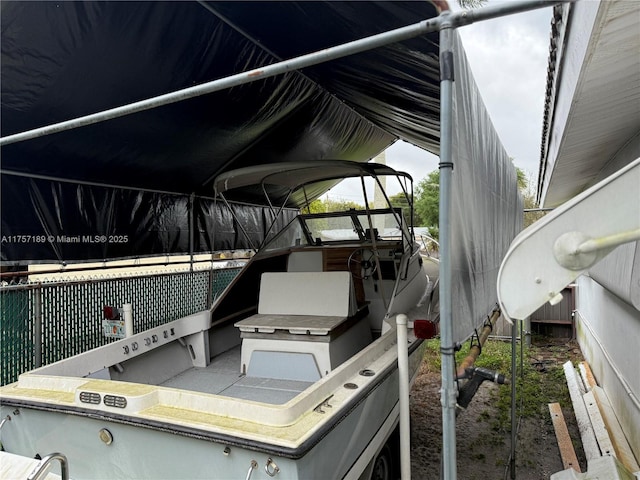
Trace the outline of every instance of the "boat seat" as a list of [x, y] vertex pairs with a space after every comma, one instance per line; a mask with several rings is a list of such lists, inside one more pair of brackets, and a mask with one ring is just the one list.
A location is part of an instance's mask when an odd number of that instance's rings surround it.
[[350, 272], [267, 272], [262, 275], [257, 314], [235, 323], [242, 336], [241, 370], [249, 376], [309, 381], [314, 381], [325, 375], [371, 341], [371, 333], [366, 322], [359, 321], [367, 314], [366, 307], [358, 310]]
[[263, 273], [261, 279], [258, 306], [258, 314], [333, 316], [347, 317], [354, 314], [357, 310], [350, 272], [344, 271], [334, 271], [330, 272], [269, 272]]

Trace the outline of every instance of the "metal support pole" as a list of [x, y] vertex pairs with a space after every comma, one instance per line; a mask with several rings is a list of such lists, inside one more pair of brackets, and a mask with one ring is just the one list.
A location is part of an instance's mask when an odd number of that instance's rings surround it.
[[39, 480], [45, 477], [46, 467], [52, 462], [56, 460], [60, 461], [61, 475], [62, 480], [69, 480], [69, 470], [68, 461], [65, 455], [58, 453], [53, 453], [44, 457], [34, 469], [27, 477], [27, 480]]
[[440, 153], [439, 223], [440, 239], [440, 288], [441, 342], [441, 376], [442, 384], [441, 393], [443, 437], [442, 470], [445, 480], [457, 480], [455, 414], [457, 395], [456, 385], [454, 381], [455, 371], [455, 346], [453, 340], [453, 331], [451, 285], [452, 272], [451, 261], [451, 224], [450, 220], [451, 204], [451, 188], [453, 167], [452, 148], [452, 112], [454, 68], [452, 45], [452, 26], [449, 20], [449, 14], [445, 12], [441, 15], [442, 19], [440, 34], [440, 57], [441, 85], [440, 100], [441, 104]]
[[400, 429], [400, 456], [401, 480], [411, 480], [411, 474], [410, 428], [409, 383], [408, 346], [407, 328], [408, 320], [407, 315], [401, 314], [396, 315], [397, 337], [398, 362], [399, 384], [399, 397], [400, 417], [399, 421]]
[[516, 360], [517, 356], [517, 337], [518, 321], [511, 323], [512, 342], [511, 357], [511, 376], [512, 380], [511, 385], [511, 442], [510, 465], [510, 477], [512, 480], [516, 478], [515, 460], [516, 452], [517, 429], [516, 416], [516, 392], [517, 364]]
[[213, 289], [215, 281], [215, 276], [217, 275], [216, 271], [213, 267], [213, 261], [209, 270], [208, 281], [208, 288], [207, 292], [206, 301], [207, 308], [211, 308], [212, 305], [215, 298], [213, 293]]
[[194, 207], [195, 193], [192, 193], [189, 198], [189, 213], [188, 211], [189, 219], [189, 245], [190, 267], [190, 272], [193, 272], [194, 256], [195, 227], [194, 211]]
[[523, 380], [524, 378], [524, 334], [525, 336], [524, 327], [524, 320], [519, 320], [520, 332], [520, 375]]
[[616, 247], [623, 244], [633, 242], [640, 240], [640, 229], [630, 230], [631, 231], [622, 232], [599, 238], [590, 239], [579, 245], [573, 253], [576, 254], [596, 252]]
[[34, 324], [33, 330], [34, 352], [34, 365], [36, 368], [42, 366], [42, 285], [40, 283], [34, 290], [34, 312], [33, 316]]
[[132, 312], [132, 304], [127, 303], [124, 304], [122, 309], [123, 311], [123, 318], [125, 326], [125, 338], [128, 338], [134, 335], [133, 315]]

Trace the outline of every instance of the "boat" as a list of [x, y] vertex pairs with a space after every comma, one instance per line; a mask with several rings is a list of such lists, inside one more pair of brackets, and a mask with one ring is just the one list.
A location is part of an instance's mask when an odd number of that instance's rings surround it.
[[411, 176], [381, 164], [328, 161], [281, 163], [242, 168], [221, 174], [215, 181], [216, 198], [228, 205], [235, 192], [249, 189], [265, 195], [274, 215], [271, 227], [247, 264], [208, 310], [179, 319], [20, 375], [17, 382], [0, 388], [0, 414], [3, 463], [14, 457], [36, 459], [30, 479], [46, 466], [64, 478], [173, 478], [390, 479], [398, 469], [399, 380], [396, 318], [403, 314], [408, 318], [408, 382], [415, 378], [426, 344], [416, 336], [413, 320], [428, 318], [438, 320], [437, 295], [432, 288], [438, 268], [421, 254], [411, 226], [412, 213], [389, 205], [385, 208], [370, 208], [363, 179], [365, 208], [329, 213], [305, 213], [302, 208], [288, 224], [276, 232], [275, 225], [292, 206], [304, 205], [341, 179], [395, 177], [404, 188], [411, 209]]

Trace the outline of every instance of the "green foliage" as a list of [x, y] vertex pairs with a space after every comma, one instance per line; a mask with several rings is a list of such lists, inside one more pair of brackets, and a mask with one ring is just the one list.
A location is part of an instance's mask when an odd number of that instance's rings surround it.
[[[523, 355], [524, 360], [522, 371], [520, 369], [520, 344], [517, 345], [517, 354], [516, 403], [519, 415], [525, 417], [531, 417], [548, 415], [548, 404], [557, 402], [563, 405], [570, 405], [571, 401], [564, 377], [564, 370], [560, 363], [549, 366], [542, 372], [535, 369], [528, 359], [537, 357], [539, 350], [534, 346], [524, 348]], [[475, 367], [482, 367], [499, 372], [510, 378], [511, 374], [511, 343], [494, 340], [488, 340], [483, 347], [481, 354], [475, 362]], [[493, 399], [498, 408], [498, 416], [481, 415], [482, 420], [490, 421], [494, 431], [501, 433], [510, 432], [511, 385], [501, 385]], [[429, 370], [440, 370], [441, 366], [439, 339], [433, 339], [428, 341], [423, 361], [427, 364]], [[456, 363], [460, 364], [469, 353], [470, 345], [468, 341], [460, 351], [456, 353]]]
[[526, 173], [521, 168], [517, 167], [516, 166], [517, 184], [519, 191], [523, 192], [527, 190], [529, 183]]
[[327, 198], [325, 202], [324, 202], [326, 206], [327, 212], [334, 212], [345, 211], [351, 209], [364, 209], [364, 206], [353, 201], [347, 200], [334, 200]]
[[439, 223], [439, 170], [434, 170], [418, 183], [416, 187], [415, 194], [414, 207], [419, 221], [418, 226], [435, 227], [437, 230]]
[[[409, 202], [403, 191], [399, 193], [388, 197], [392, 207], [398, 208], [402, 208], [407, 224], [410, 224], [409, 220], [410, 208]], [[424, 224], [421, 218], [414, 209], [413, 215], [414, 213], [413, 225], [418, 226]]]
[[432, 370], [440, 370], [441, 366], [440, 345], [440, 340], [437, 338], [426, 340], [426, 348], [423, 359], [431, 371]]
[[364, 209], [364, 207], [356, 202], [345, 200], [335, 200], [327, 198], [326, 200], [317, 199], [310, 203], [307, 209], [304, 209], [305, 213], [321, 213], [345, 211], [351, 209]]
[[397, 208], [401, 208], [404, 210], [409, 210], [409, 203], [404, 193], [400, 191], [400, 193], [393, 195], [389, 197], [389, 200], [392, 206]]
[[[517, 170], [518, 176], [518, 185], [523, 198], [524, 209], [536, 209], [539, 207], [536, 201], [535, 183], [533, 179], [533, 175], [529, 172], [528, 176], [525, 172], [518, 168]], [[546, 215], [546, 212], [525, 212], [524, 214], [523, 229], [529, 226]]]
[[[318, 199], [315, 200], [309, 204], [308, 208], [302, 210], [302, 213], [316, 214], [320, 213], [339, 212], [354, 209], [359, 210], [364, 208], [363, 206], [353, 201], [337, 200], [327, 199], [326, 200]], [[332, 221], [329, 219], [322, 219], [316, 224], [316, 228], [321, 230], [335, 228], [340, 228], [340, 226], [332, 225]]]
[[326, 206], [324, 202], [320, 199], [316, 199], [308, 205], [307, 210], [306, 208], [306, 213], [312, 214], [321, 213], [325, 213], [326, 211]]

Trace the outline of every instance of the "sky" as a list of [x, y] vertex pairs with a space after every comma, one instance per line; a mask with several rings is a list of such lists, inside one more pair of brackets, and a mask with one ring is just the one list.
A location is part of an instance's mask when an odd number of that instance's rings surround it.
[[[486, 107], [508, 155], [514, 159], [514, 164], [523, 170], [534, 186], [537, 178], [541, 139], [552, 11], [552, 6], [540, 9], [476, 23], [458, 29], [475, 79]], [[398, 141], [385, 151], [387, 165], [411, 174], [415, 184], [438, 167], [438, 157], [408, 143]], [[356, 199], [353, 193], [353, 186], [343, 182], [329, 191], [329, 198]], [[449, 4], [454, 11], [460, 9], [455, 0], [449, 0]], [[512, 1], [487, 0], [490, 6]]]

